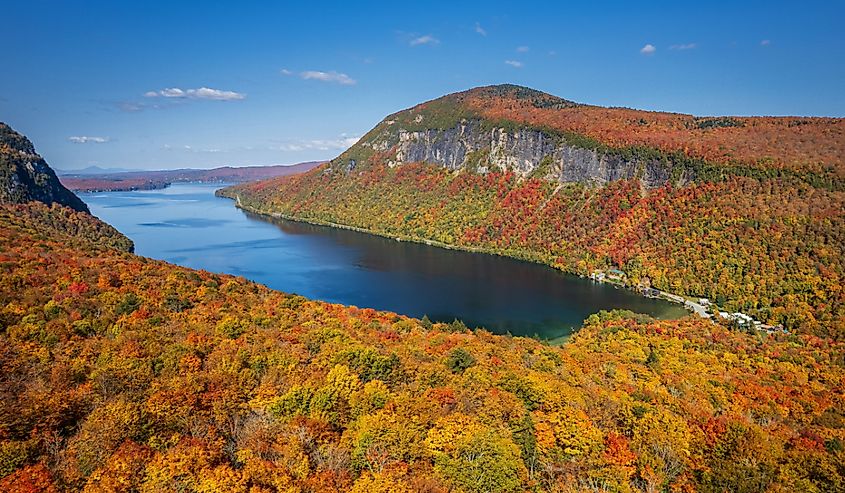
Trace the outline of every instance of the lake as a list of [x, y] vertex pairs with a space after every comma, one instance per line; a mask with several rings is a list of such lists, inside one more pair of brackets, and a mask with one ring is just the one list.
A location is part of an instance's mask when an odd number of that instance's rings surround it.
[[94, 214], [133, 239], [137, 254], [193, 268], [242, 276], [278, 290], [324, 301], [392, 311], [414, 317], [429, 316], [432, 320], [450, 322], [458, 317], [471, 327], [481, 326], [497, 333], [532, 336], [552, 341], [559, 340], [574, 332], [588, 315], [603, 309], [627, 309], [661, 318], [676, 318], [688, 314], [682, 307], [664, 301], [645, 298], [634, 293], [556, 271], [550, 267], [492, 255], [457, 251], [395, 240], [347, 230], [268, 218], [239, 210], [231, 200], [213, 196], [221, 184], [176, 184], [160, 190], [79, 194]]

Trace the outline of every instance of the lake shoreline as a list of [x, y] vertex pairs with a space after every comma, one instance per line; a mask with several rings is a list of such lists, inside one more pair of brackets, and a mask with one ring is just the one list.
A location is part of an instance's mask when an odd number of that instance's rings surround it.
[[[417, 243], [449, 250], [483, 254], [522, 261], [545, 266], [562, 273], [583, 279], [587, 279], [599, 284], [606, 284], [635, 293], [645, 298], [655, 298], [645, 294], [640, 290], [631, 285], [620, 282], [609, 282], [599, 281], [591, 277], [551, 264], [540, 259], [524, 255], [503, 253], [483, 248], [448, 244], [433, 240], [410, 237], [403, 235], [392, 235], [378, 232], [359, 227], [318, 220], [299, 217], [278, 212], [268, 212], [243, 204], [238, 193], [230, 194], [223, 188], [215, 191], [216, 196], [229, 199], [235, 201], [235, 207], [248, 212], [262, 216], [313, 225], [348, 230], [403, 242]], [[690, 316], [698, 314], [696, 310], [689, 307], [686, 303], [666, 298], [658, 298], [679, 305], [684, 308]]]

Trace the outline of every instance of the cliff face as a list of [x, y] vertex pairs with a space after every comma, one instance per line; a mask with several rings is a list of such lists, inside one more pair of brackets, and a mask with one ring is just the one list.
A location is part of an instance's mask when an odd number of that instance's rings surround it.
[[698, 117], [691, 115], [583, 105], [527, 88], [510, 85], [477, 88], [445, 96], [390, 115], [352, 147], [332, 162], [331, 170], [349, 172], [368, 164], [385, 164], [392, 167], [417, 162], [435, 164], [454, 171], [467, 171], [485, 174], [491, 171], [511, 171], [518, 177], [544, 178], [558, 183], [581, 183], [597, 187], [619, 180], [637, 180], [644, 189], [668, 184], [683, 185], [693, 181], [719, 181], [732, 176], [744, 176], [763, 179], [786, 176], [829, 189], [845, 189], [845, 118], [758, 117]]
[[89, 212], [87, 206], [79, 198], [60, 183], [54, 172], [41, 156], [37, 154], [32, 143], [24, 136], [20, 134], [4, 123], [0, 123], [0, 203], [24, 203], [32, 201], [38, 201], [47, 204], [57, 203], [82, 212]]
[[359, 144], [374, 151], [389, 151], [388, 165], [393, 166], [415, 162], [425, 162], [442, 166], [451, 170], [465, 169], [482, 174], [496, 170], [511, 171], [522, 178], [535, 177], [566, 183], [576, 182], [600, 186], [621, 179], [638, 179], [648, 188], [660, 186], [670, 181], [688, 181], [695, 177], [692, 169], [681, 169], [673, 175], [673, 164], [666, 159], [629, 157], [583, 147], [569, 141], [566, 136], [526, 127], [512, 129], [496, 126], [490, 127], [480, 120], [463, 121], [457, 126], [443, 130], [431, 129], [409, 131], [388, 120], [385, 125], [387, 129], [371, 140], [364, 141]]
[[439, 165], [454, 171], [463, 170], [483, 174], [493, 171], [510, 171], [520, 178], [541, 178], [562, 183], [581, 183], [598, 186], [622, 179], [638, 179], [645, 188], [657, 187], [669, 182], [681, 184], [695, 179], [697, 173], [688, 163], [677, 163], [668, 152], [627, 152], [619, 147], [603, 145], [599, 141], [563, 127], [556, 127], [541, 121], [522, 121], [509, 115], [503, 118], [489, 114], [483, 101], [507, 101], [509, 106], [522, 108], [520, 115], [532, 115], [536, 112], [550, 112], [556, 116], [587, 112], [591, 108], [531, 89], [505, 85], [485, 87], [446, 96], [388, 116], [354, 146], [333, 162], [332, 168], [348, 172], [374, 159], [394, 167], [404, 164], [422, 162]]

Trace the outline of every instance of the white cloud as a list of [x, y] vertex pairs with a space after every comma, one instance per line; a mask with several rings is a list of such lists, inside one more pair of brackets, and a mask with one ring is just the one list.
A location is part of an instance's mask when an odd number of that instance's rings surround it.
[[291, 71], [285, 68], [284, 68], [279, 72], [283, 75], [287, 75], [286, 76], [294, 74]]
[[79, 144], [94, 143], [98, 144], [105, 143], [110, 141], [110, 137], [86, 136], [68, 136], [68, 141]]
[[475, 25], [474, 31], [478, 34], [482, 36], [487, 36], [487, 31], [479, 24], [481, 23], [476, 22]]
[[644, 55], [651, 55], [655, 53], [656, 49], [657, 48], [653, 45], [651, 44], [647, 44], [640, 49], [640, 53]]
[[[310, 71], [304, 71], [299, 74], [300, 77], [305, 80], [314, 80], [337, 83], [343, 85], [352, 85], [356, 84], [356, 80], [353, 79], [346, 74], [333, 71], [326, 72], [322, 71], [308, 70]], [[287, 73], [281, 72], [286, 75], [292, 75], [289, 71]]]
[[760, 41], [760, 45], [766, 47], [764, 46], [769, 46], [771, 43], [771, 41], [767, 39], [765, 39]]
[[525, 53], [529, 51], [531, 49], [527, 46], [518, 46], [515, 51], [519, 53]]
[[668, 49], [673, 50], [681, 51], [694, 49], [698, 47], [698, 43], [689, 43], [685, 44], [679, 44], [671, 45]]
[[410, 46], [429, 45], [436, 45], [440, 43], [438, 39], [431, 35], [425, 35], [421, 36], [412, 38], [409, 42]]
[[345, 150], [355, 144], [360, 138], [360, 136], [349, 136], [342, 134], [339, 138], [333, 139], [317, 139], [292, 141], [286, 142], [276, 147], [277, 150], [289, 152], [296, 152], [308, 150], [318, 150], [322, 151], [337, 150]]
[[174, 146], [169, 144], [165, 144], [161, 147], [165, 150], [172, 151], [182, 151], [190, 153], [220, 153], [225, 151], [218, 148], [197, 148], [193, 146], [189, 145]]
[[515, 68], [519, 68], [523, 67], [523, 63], [519, 61], [513, 60], [505, 60], [505, 62], [504, 63], [510, 66]]
[[241, 100], [246, 99], [246, 94], [237, 92], [214, 89], [206, 87], [201, 87], [196, 89], [167, 88], [157, 91], [149, 91], [143, 94], [145, 97], [152, 98], [158, 97], [182, 99], [199, 99], [224, 101]]

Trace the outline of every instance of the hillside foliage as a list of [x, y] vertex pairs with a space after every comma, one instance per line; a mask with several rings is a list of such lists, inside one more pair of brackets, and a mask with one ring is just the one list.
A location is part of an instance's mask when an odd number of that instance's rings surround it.
[[845, 253], [845, 194], [785, 180], [741, 178], [644, 191], [635, 181], [618, 181], [596, 189], [576, 183], [559, 184], [535, 178], [519, 179], [510, 172], [493, 172], [482, 175], [469, 172], [454, 173], [430, 164], [408, 164], [393, 168], [376, 164], [350, 174], [317, 171], [289, 178], [240, 186], [223, 193], [239, 197], [242, 208], [315, 222], [353, 226], [384, 235], [418, 241], [429, 241], [534, 260], [585, 276], [596, 269], [619, 267], [627, 273], [631, 285], [646, 284], [684, 295], [709, 298], [725, 309], [745, 311], [767, 322], [830, 337], [845, 338], [845, 293], [842, 289]]
[[[383, 312], [311, 301], [271, 290], [240, 278], [181, 268], [108, 247], [79, 216], [38, 205], [0, 208], [0, 491], [369, 492], [606, 491], [829, 492], [845, 489], [845, 349], [841, 342], [809, 335], [748, 335], [700, 320], [657, 321], [625, 312], [592, 315], [569, 345], [554, 348], [537, 341], [468, 330], [461, 324], [433, 324]], [[630, 193], [622, 184], [615, 193]]]
[[[429, 101], [389, 116], [331, 164], [301, 175], [238, 186], [221, 192], [251, 211], [318, 223], [351, 226], [383, 235], [529, 259], [582, 275], [611, 268], [624, 270], [629, 286], [653, 287], [686, 296], [709, 298], [723, 310], [746, 312], [765, 322], [826, 337], [845, 338], [845, 294], [843, 287], [845, 250], [845, 119], [830, 118], [754, 117], [705, 117], [583, 105], [524, 87], [502, 85], [477, 88]], [[407, 132], [454, 128], [513, 133], [515, 139], [523, 129], [540, 130], [545, 139], [616, 158], [640, 170], [645, 163], [661, 163], [670, 176], [661, 186], [646, 186], [637, 177], [597, 184], [559, 181], [548, 174], [551, 156], [546, 156], [528, 176], [495, 166], [485, 149], [469, 152], [463, 166], [451, 171], [431, 163], [405, 162], [395, 156], [399, 138], [424, 138]]]

